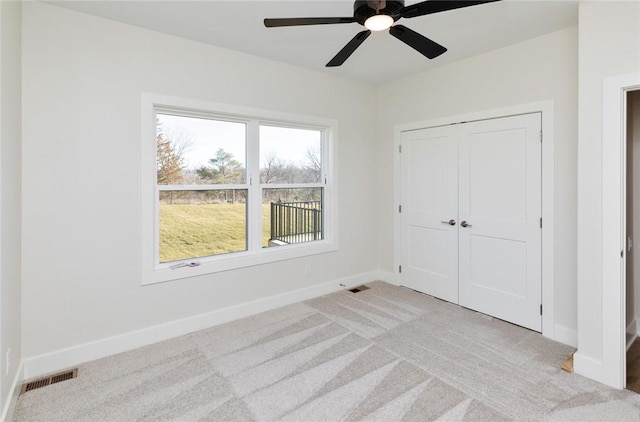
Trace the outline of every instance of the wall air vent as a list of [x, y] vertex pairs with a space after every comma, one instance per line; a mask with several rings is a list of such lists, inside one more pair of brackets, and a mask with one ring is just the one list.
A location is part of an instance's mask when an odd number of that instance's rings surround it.
[[364, 285], [360, 285], [362, 286], [358, 286], [352, 289], [349, 289], [349, 291], [353, 293], [357, 293], [361, 291], [367, 290], [370, 288]]
[[78, 369], [76, 368], [64, 372], [58, 373], [34, 380], [27, 383], [23, 384], [20, 394], [22, 394], [32, 390], [44, 387], [53, 384], [75, 378], [77, 377]]

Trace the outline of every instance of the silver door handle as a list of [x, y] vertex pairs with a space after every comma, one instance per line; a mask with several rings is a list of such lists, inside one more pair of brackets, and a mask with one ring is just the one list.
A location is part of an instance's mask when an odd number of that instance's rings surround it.
[[465, 228], [470, 227], [472, 227], [472, 225], [467, 223], [467, 221], [462, 221], [460, 224], [461, 226]]
[[451, 225], [449, 226], [454, 226], [456, 223], [457, 222], [453, 219], [448, 220], [450, 221], [441, 221], [441, 223]]

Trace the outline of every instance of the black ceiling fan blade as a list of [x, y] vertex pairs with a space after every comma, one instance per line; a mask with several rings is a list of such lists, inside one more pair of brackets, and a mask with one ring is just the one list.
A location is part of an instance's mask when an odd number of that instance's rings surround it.
[[402, 25], [396, 25], [389, 28], [389, 33], [393, 36], [419, 52], [428, 58], [432, 59], [442, 54], [448, 50], [445, 47], [404, 26]]
[[271, 18], [264, 19], [264, 25], [267, 27], [279, 27], [294, 26], [315, 25], [332, 24], [353, 23], [357, 21], [352, 17], [321, 17], [319, 18], [277, 18], [269, 19]]
[[326, 64], [326, 67], [334, 67], [342, 65], [359, 46], [368, 38], [371, 33], [368, 29], [359, 33], [337, 54], [330, 62]]
[[455, 9], [473, 6], [493, 2], [501, 0], [460, 1], [452, 0], [447, 1], [433, 0], [429, 0], [404, 7], [400, 12], [400, 16], [404, 18], [411, 18]]

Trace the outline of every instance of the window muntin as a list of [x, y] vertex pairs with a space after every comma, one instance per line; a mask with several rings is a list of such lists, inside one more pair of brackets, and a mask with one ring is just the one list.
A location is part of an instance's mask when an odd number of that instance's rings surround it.
[[[331, 120], [269, 111], [244, 108], [152, 94], [143, 94], [142, 113], [146, 117], [143, 122], [143, 139], [156, 141], [158, 115], [172, 116], [202, 120], [212, 120], [243, 125], [246, 131], [246, 154], [242, 163], [244, 170], [244, 183], [231, 185], [211, 184], [203, 179], [185, 178], [177, 184], [158, 184], [154, 176], [152, 185], [143, 179], [142, 188], [143, 198], [150, 198], [143, 202], [143, 228], [142, 232], [143, 284], [154, 283], [305, 256], [338, 250], [335, 222], [337, 218], [337, 203], [332, 194], [334, 188], [332, 159], [334, 152], [332, 147], [337, 126], [335, 121]], [[226, 191], [243, 192], [246, 210], [246, 250], [239, 247], [228, 248], [217, 255], [208, 255], [209, 251], [202, 253], [185, 252], [170, 257], [166, 252], [160, 259], [160, 192], [167, 196], [172, 191], [175, 199], [178, 191]], [[270, 225], [269, 204], [264, 204], [264, 198], [269, 196], [269, 192], [264, 193], [262, 188], [295, 190], [315, 188], [322, 201], [321, 234], [316, 240], [293, 244], [277, 248], [267, 247]], [[260, 183], [260, 127], [275, 128], [288, 133], [301, 133], [310, 132], [315, 136], [314, 147], [319, 150], [321, 165], [320, 174], [312, 178], [278, 180], [285, 183]], [[143, 174], [157, 176], [157, 160], [153, 159], [153, 168], [149, 159], [151, 153], [157, 156], [157, 142], [146, 141], [143, 150]], [[192, 254], [195, 258], [174, 260]], [[181, 265], [195, 262], [200, 265]], [[149, 215], [155, 215], [155, 219], [148, 219]], [[301, 194], [297, 192], [296, 197], [300, 200]], [[285, 145], [291, 145], [285, 142], [277, 145]], [[193, 169], [199, 166], [188, 165]], [[197, 259], [195, 255], [204, 255]]]

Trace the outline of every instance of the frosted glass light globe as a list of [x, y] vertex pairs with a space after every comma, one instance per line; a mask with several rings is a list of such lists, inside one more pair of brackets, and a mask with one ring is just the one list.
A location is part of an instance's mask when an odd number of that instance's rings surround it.
[[366, 28], [372, 31], [381, 31], [387, 29], [393, 25], [394, 21], [392, 17], [388, 15], [380, 14], [382, 15], [375, 15], [370, 17], [366, 20], [364, 24]]

